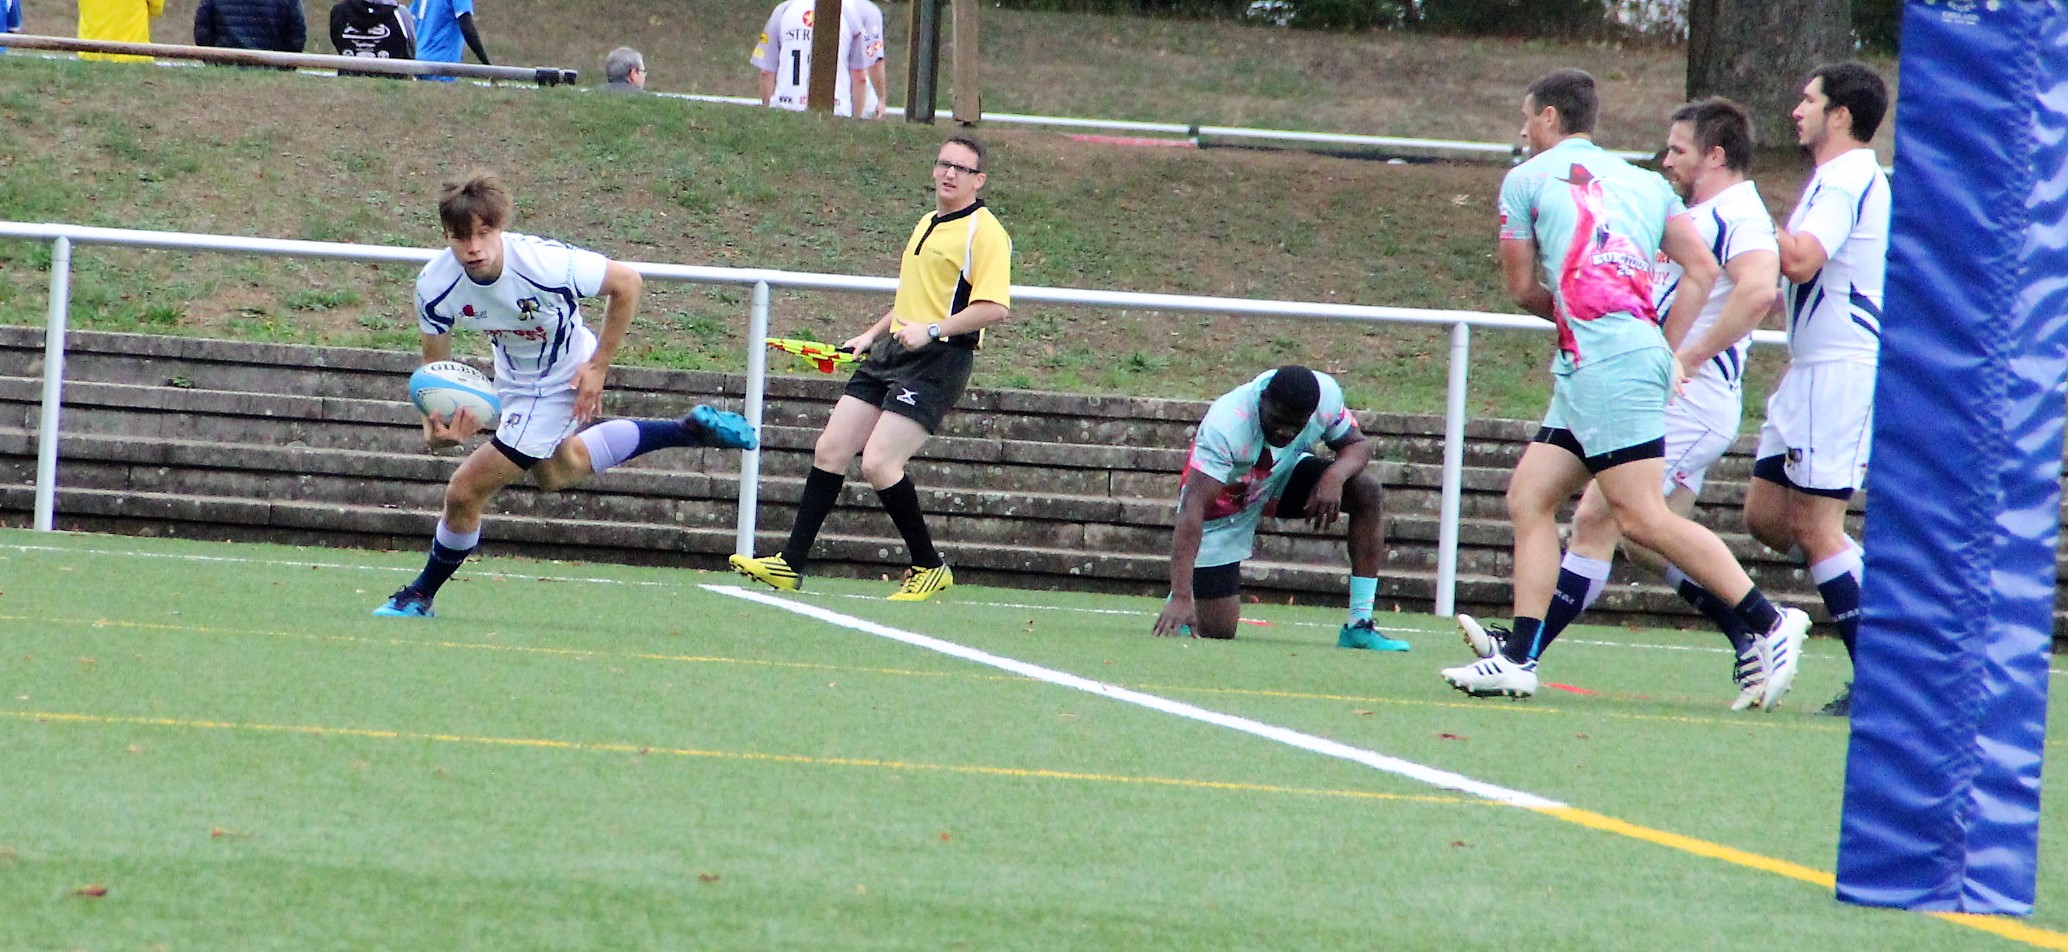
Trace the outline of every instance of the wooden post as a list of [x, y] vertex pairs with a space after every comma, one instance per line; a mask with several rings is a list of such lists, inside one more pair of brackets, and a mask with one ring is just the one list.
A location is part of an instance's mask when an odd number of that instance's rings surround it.
[[935, 100], [938, 82], [939, 24], [939, 0], [913, 0], [908, 55], [908, 77], [905, 114], [906, 121], [932, 125], [935, 114]]
[[812, 27], [811, 71], [807, 94], [807, 104], [810, 111], [832, 114], [837, 101], [837, 83], [846, 79], [847, 72], [839, 54], [843, 29], [842, 0], [816, 0], [814, 10], [808, 14]]
[[952, 26], [951, 54], [953, 59], [953, 89], [952, 106], [954, 119], [964, 125], [976, 125], [981, 119], [980, 1], [967, 0], [951, 4]]

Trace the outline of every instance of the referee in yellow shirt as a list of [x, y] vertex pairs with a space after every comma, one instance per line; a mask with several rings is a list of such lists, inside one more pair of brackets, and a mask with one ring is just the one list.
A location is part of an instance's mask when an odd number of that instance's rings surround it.
[[893, 307], [864, 332], [841, 345], [870, 356], [856, 371], [819, 437], [790, 536], [781, 553], [763, 558], [733, 555], [729, 562], [737, 572], [781, 590], [798, 590], [810, 549], [840, 493], [849, 463], [860, 454], [862, 472], [906, 542], [912, 563], [891, 601], [924, 601], [953, 584], [953, 573], [934, 546], [906, 466], [951, 409], [966, 385], [986, 327], [1004, 320], [1010, 312], [1011, 239], [978, 195], [986, 181], [987, 149], [975, 138], [958, 134], [942, 144], [932, 169], [937, 209], [918, 221], [901, 257], [899, 284]]

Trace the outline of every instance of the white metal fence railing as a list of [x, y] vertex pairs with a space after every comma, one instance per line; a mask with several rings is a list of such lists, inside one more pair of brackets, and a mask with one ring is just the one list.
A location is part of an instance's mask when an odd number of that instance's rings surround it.
[[[1470, 336], [1473, 326], [1542, 332], [1552, 325], [1537, 317], [1514, 314], [1062, 288], [1014, 286], [1013, 301], [1160, 311], [1203, 312], [1246, 316], [1448, 326], [1451, 330], [1434, 612], [1442, 617], [1454, 613]], [[52, 245], [49, 302], [39, 426], [34, 528], [46, 532], [53, 528], [65, 331], [68, 321], [73, 246], [87, 244], [381, 262], [427, 262], [438, 252], [431, 249], [0, 221], [0, 238], [48, 241]], [[895, 279], [776, 270], [627, 262], [647, 279], [690, 283], [752, 286], [747, 329], [746, 417], [758, 429], [762, 423], [769, 305], [771, 288], [893, 294]], [[742, 453], [736, 551], [752, 555], [759, 484], [760, 453]], [[1758, 343], [1784, 343], [1781, 333], [1765, 331], [1754, 334]]]

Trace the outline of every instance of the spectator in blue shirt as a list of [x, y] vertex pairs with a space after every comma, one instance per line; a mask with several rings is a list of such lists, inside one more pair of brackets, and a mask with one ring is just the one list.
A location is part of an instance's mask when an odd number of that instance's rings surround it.
[[[416, 51], [418, 60], [434, 62], [457, 63], [462, 62], [462, 41], [482, 65], [492, 65], [478, 35], [473, 16], [473, 0], [416, 0], [412, 10], [417, 26]], [[427, 76], [422, 78], [450, 82], [454, 76]]]

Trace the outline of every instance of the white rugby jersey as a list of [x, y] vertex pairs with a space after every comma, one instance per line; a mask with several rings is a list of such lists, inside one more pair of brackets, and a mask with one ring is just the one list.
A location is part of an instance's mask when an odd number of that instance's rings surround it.
[[[773, 107], [795, 110], [806, 110], [811, 78], [811, 66], [816, 0], [784, 0], [772, 12], [749, 61], [762, 71], [775, 73], [776, 81], [770, 103]], [[865, 58], [865, 34], [864, 15], [857, 4], [843, 3], [837, 59], [846, 71], [865, 69], [872, 61]], [[852, 94], [849, 77], [844, 73], [835, 80], [835, 114], [853, 115]]]
[[1864, 147], [1846, 152], [1817, 167], [1788, 223], [1789, 231], [1810, 235], [1827, 251], [1828, 259], [1818, 274], [1805, 283], [1784, 282], [1791, 358], [1798, 363], [1844, 360], [1875, 362], [1878, 358], [1891, 205], [1889, 182], [1872, 150]]
[[[1772, 220], [1754, 183], [1746, 179], [1687, 209], [1699, 232], [1721, 266], [1740, 255], [1754, 251], [1779, 252]], [[1687, 368], [1691, 373], [1708, 376], [1732, 390], [1740, 386], [1749, 347], [1749, 333], [1699, 368]], [[1696, 340], [1716, 323], [1735, 285], [1727, 273], [1720, 273], [1704, 305], [1683, 341]], [[1658, 314], [1669, 314], [1684, 269], [1661, 253], [1654, 285]]]
[[598, 340], [583, 322], [578, 299], [600, 294], [608, 261], [603, 255], [530, 235], [503, 232], [503, 273], [486, 286], [471, 279], [449, 249], [427, 262], [416, 283], [416, 304], [422, 332], [441, 335], [457, 328], [481, 330], [489, 336], [495, 357], [495, 381], [499, 394], [541, 395], [568, 388], [579, 365], [593, 355]]

